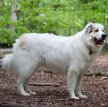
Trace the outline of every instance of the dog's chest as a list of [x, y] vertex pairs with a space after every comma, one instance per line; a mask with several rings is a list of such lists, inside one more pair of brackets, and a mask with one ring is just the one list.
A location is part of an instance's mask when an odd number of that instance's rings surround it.
[[89, 55], [89, 53], [81, 54], [81, 52], [78, 56], [77, 54], [77, 59], [73, 61], [73, 65], [77, 64], [76, 65], [77, 69], [78, 70], [82, 72], [84, 71], [84, 72], [88, 70], [91, 66], [93, 62], [94, 62], [96, 58], [96, 54], [93, 54]]

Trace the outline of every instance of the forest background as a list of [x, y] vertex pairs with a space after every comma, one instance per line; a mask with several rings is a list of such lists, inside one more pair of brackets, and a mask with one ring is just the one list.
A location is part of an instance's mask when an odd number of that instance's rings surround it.
[[82, 30], [85, 25], [89, 22], [93, 22], [100, 23], [106, 26], [107, 29], [108, 27], [108, 0], [0, 0], [0, 47], [10, 47], [17, 37], [18, 38], [21, 34], [30, 32], [43, 33], [53, 33], [57, 35], [61, 35], [68, 36], [72, 35], [81, 30]]

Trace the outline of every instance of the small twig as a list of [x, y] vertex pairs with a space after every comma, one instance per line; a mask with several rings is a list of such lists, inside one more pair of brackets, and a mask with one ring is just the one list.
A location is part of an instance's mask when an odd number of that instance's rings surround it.
[[86, 73], [85, 76], [94, 76], [92, 75], [97, 76], [104, 76], [108, 77], [108, 73], [106, 72], [88, 72], [90, 73]]
[[60, 85], [58, 84], [46, 83], [29, 83], [29, 85], [34, 86], [53, 86], [58, 87]]

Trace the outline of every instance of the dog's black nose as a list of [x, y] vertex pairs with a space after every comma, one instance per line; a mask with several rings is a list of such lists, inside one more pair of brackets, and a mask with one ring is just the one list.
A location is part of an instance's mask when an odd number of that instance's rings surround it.
[[102, 38], [104, 41], [107, 35], [105, 34], [104, 35], [103, 33]]

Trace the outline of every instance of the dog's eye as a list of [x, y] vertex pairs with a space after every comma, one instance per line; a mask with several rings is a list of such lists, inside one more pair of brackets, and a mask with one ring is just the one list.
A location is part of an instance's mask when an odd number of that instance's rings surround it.
[[100, 30], [96, 29], [95, 28], [95, 32], [98, 32]]
[[104, 32], [105, 32], [105, 30], [101, 30]]

